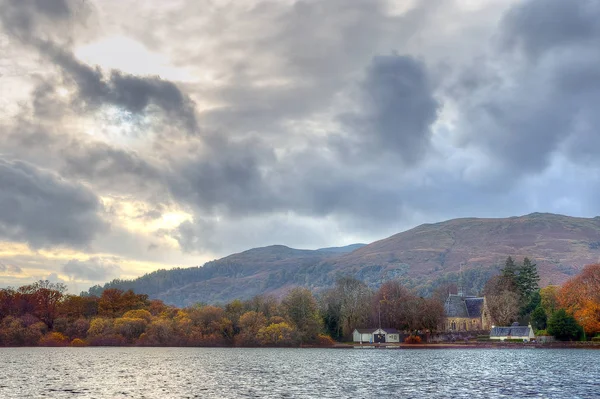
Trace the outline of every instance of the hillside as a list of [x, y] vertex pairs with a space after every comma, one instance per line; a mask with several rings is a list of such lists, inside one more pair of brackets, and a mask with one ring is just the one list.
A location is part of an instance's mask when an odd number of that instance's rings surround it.
[[366, 244], [355, 244], [344, 247], [323, 248], [315, 250], [300, 250], [278, 245], [252, 249], [209, 262], [201, 267], [178, 268], [167, 270], [161, 269], [133, 280], [113, 280], [102, 287], [98, 286], [92, 287], [88, 292], [93, 295], [100, 295], [103, 290], [108, 288], [131, 289], [138, 293], [148, 294], [152, 298], [160, 299], [170, 304], [184, 306], [199, 302], [225, 302], [237, 298], [249, 298], [260, 293], [277, 294], [297, 285], [307, 285], [310, 280], [309, 276], [318, 274], [316, 266], [327, 260], [331, 260], [361, 247]]
[[[468, 289], [473, 293], [480, 290], [487, 279], [498, 271], [505, 258], [510, 255], [520, 261], [525, 255], [537, 262], [543, 286], [550, 283], [559, 284], [578, 272], [583, 266], [600, 261], [600, 218], [577, 218], [559, 215], [534, 213], [526, 216], [500, 219], [464, 218], [432, 224], [425, 224], [368, 245], [316, 250], [298, 250], [282, 246], [274, 246], [254, 249], [209, 262], [202, 267], [158, 271], [132, 281], [113, 281], [104, 287], [129, 288], [180, 306], [198, 302], [223, 302], [238, 298], [248, 298], [261, 293], [279, 294], [293, 286], [302, 285], [317, 291], [332, 285], [338, 276], [349, 275], [361, 279], [374, 288], [387, 279], [398, 279], [425, 296], [435, 287], [446, 282], [456, 282], [461, 268]], [[99, 293], [99, 286], [91, 292]]]

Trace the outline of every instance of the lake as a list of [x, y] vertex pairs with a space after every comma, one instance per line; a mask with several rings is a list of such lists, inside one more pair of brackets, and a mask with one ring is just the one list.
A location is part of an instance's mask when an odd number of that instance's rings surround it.
[[528, 398], [600, 398], [600, 350], [488, 349], [408, 350], [260, 349], [220, 348], [1, 348], [0, 353], [0, 398], [300, 398]]

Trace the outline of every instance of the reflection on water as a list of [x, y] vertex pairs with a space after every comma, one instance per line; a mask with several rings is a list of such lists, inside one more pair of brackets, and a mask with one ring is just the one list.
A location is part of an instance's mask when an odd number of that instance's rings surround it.
[[7, 398], [233, 398], [368, 398], [385, 397], [416, 398], [600, 398], [600, 350], [496, 350], [343, 350], [321, 349], [232, 349], [180, 348], [2, 348], [0, 352], [0, 398]]

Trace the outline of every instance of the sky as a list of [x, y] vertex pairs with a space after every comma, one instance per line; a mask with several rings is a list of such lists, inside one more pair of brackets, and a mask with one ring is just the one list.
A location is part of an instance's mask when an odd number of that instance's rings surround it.
[[588, 217], [600, 215], [600, 45], [600, 0], [171, 0], [0, 0], [0, 286], [19, 286], [40, 279], [66, 283], [73, 293], [115, 278], [132, 278], [157, 269], [192, 266], [253, 247], [281, 244], [297, 248], [314, 248], [371, 242], [415, 226], [458, 217], [507, 217], [541, 211]]

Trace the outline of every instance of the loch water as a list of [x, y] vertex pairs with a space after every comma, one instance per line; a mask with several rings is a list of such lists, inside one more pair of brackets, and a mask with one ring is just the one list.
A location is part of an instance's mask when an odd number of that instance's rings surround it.
[[1, 348], [0, 353], [0, 398], [353, 398], [600, 398], [600, 351], [573, 349], [458, 349], [388, 350], [283, 349], [201, 348]]

